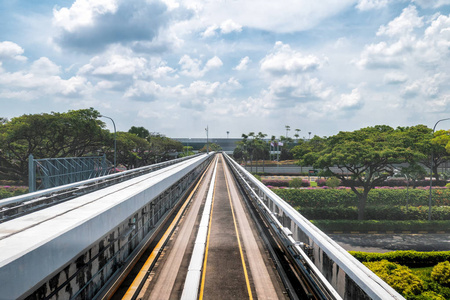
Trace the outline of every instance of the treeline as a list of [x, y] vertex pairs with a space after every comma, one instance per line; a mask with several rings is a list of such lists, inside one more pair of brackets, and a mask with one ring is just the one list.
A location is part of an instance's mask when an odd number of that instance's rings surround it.
[[442, 175], [438, 173], [438, 167], [450, 159], [450, 131], [444, 130], [435, 131], [423, 125], [393, 128], [386, 125], [378, 125], [349, 132], [340, 132], [334, 136], [322, 138], [317, 136], [307, 140], [299, 140], [295, 143], [290, 139], [283, 137], [278, 141], [273, 138], [269, 141], [264, 139], [266, 135], [262, 133], [244, 135], [234, 153], [236, 159], [267, 159], [269, 155], [269, 150], [279, 149], [282, 144], [281, 153], [283, 157], [283, 151], [287, 152], [303, 166], [312, 166], [320, 171], [322, 176], [338, 178], [342, 184], [351, 188], [358, 198], [358, 219], [363, 220], [368, 195], [370, 190], [396, 175], [401, 175], [411, 182], [422, 179], [429, 173], [425, 168], [432, 169], [432, 176], [438, 181]]
[[[76, 157], [106, 154], [108, 160], [112, 162], [114, 158], [114, 133], [106, 129], [105, 123], [100, 119], [101, 115], [96, 109], [89, 109], [73, 110], [63, 113], [46, 113], [25, 115], [8, 120], [0, 117], [0, 180], [12, 180], [26, 182], [28, 177], [28, 158], [31, 153], [35, 159], [46, 158]], [[123, 165], [128, 169], [167, 160], [172, 153], [182, 151], [183, 147], [181, 143], [166, 137], [158, 133], [152, 133], [142, 127], [133, 127], [127, 132], [117, 132], [116, 140], [117, 144], [117, 164]]]

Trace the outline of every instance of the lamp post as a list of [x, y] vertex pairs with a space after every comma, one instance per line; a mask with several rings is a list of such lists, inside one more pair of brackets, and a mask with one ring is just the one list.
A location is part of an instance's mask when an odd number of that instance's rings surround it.
[[209, 147], [208, 132], [209, 129], [208, 128], [208, 125], [205, 129], [207, 138], [207, 142], [206, 146], [207, 154], [209, 154]]
[[229, 136], [229, 131], [225, 132], [227, 133], [227, 140]]
[[[432, 201], [432, 183], [433, 169], [434, 157], [433, 148], [431, 148], [431, 155], [430, 174], [430, 179], [429, 198], [429, 205], [428, 220], [431, 221], [431, 217]], [[435, 124], [433, 128], [433, 137], [434, 135], [435, 129], [438, 123], [442, 121], [449, 120], [450, 120], [450, 118], [446, 118], [444, 119], [438, 120]]]
[[117, 164], [116, 163], [116, 147], [117, 141], [116, 128], [115, 123], [113, 119], [107, 116], [103, 115], [99, 115], [99, 117], [102, 117], [110, 119], [112, 121], [114, 129], [114, 173], [116, 173]]

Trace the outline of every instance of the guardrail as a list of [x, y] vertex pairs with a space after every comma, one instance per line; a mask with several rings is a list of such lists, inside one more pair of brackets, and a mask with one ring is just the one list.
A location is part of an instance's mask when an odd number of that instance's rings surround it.
[[[306, 263], [320, 280], [325, 279], [328, 283], [324, 283], [326, 288], [330, 285], [337, 293], [330, 291], [334, 297], [339, 296], [345, 299], [378, 299], [382, 300], [393, 299], [404, 299], [401, 295], [356, 259], [329, 237], [321, 231], [298, 212], [253, 176], [246, 170], [225, 154], [229, 163], [242, 185], [261, 209], [265, 211], [281, 229], [280, 233], [284, 235], [281, 239], [288, 243], [287, 248], [295, 249]], [[306, 255], [304, 250], [308, 250], [310, 255]]]
[[199, 156], [200, 154], [172, 160], [147, 166], [129, 170], [118, 173], [90, 179], [77, 182], [44, 190], [33, 192], [23, 195], [8, 198], [0, 200], [0, 223], [4, 222], [10, 219], [17, 217], [35, 210], [50, 206], [96, 190], [133, 178], [150, 173], [168, 166]]

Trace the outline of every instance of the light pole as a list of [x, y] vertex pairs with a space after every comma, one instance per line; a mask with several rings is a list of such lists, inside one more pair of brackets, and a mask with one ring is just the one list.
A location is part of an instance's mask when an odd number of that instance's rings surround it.
[[99, 115], [99, 117], [102, 117], [110, 119], [112, 121], [114, 129], [114, 172], [115, 174], [117, 170], [116, 157], [116, 146], [117, 142], [116, 127], [115, 123], [113, 119], [107, 116], [103, 115]]
[[208, 125], [205, 129], [207, 138], [207, 142], [206, 146], [207, 154], [209, 154], [209, 147], [208, 132], [209, 129], [208, 128]]
[[[429, 198], [429, 205], [428, 220], [431, 221], [432, 200], [432, 181], [433, 171], [434, 155], [433, 148], [431, 148], [431, 155], [430, 174], [430, 179]], [[435, 128], [439, 122], [447, 120], [450, 120], [450, 118], [447, 118], [439, 120], [435, 123], [432, 134], [433, 133], [432, 137], [434, 137]]]
[[229, 131], [225, 132], [227, 133], [227, 140], [229, 136]]

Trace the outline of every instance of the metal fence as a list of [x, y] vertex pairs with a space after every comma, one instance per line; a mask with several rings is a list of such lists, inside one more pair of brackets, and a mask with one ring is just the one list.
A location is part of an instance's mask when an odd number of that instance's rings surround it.
[[107, 160], [105, 155], [101, 156], [83, 157], [35, 159], [34, 159], [33, 155], [29, 155], [29, 191], [32, 192], [81, 181], [106, 175], [111, 171], [111, 163]]

